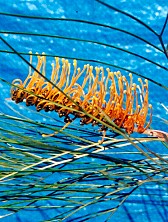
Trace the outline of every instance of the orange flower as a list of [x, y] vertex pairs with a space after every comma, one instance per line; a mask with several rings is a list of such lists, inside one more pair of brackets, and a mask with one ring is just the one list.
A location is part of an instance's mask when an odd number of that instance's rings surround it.
[[[11, 97], [16, 103], [26, 100], [26, 106], [35, 105], [38, 112], [43, 109], [46, 111], [54, 111], [58, 112], [60, 116], [65, 116], [64, 122], [71, 122], [72, 120], [68, 114], [73, 114], [74, 118], [81, 118], [81, 124], [97, 124], [94, 117], [106, 123], [107, 121], [104, 114], [106, 114], [111, 120], [114, 123], [119, 127], [125, 129], [128, 134], [135, 132], [143, 133], [150, 125], [152, 120], [152, 111], [150, 111], [150, 120], [146, 125], [146, 121], [148, 113], [148, 109], [152, 110], [152, 106], [148, 102], [148, 81], [145, 79], [144, 83], [141, 78], [137, 80], [141, 83], [138, 85], [134, 84], [132, 74], [129, 74], [129, 80], [119, 72], [111, 72], [108, 67], [105, 72], [104, 67], [96, 67], [94, 68], [88, 64], [84, 65], [82, 69], [78, 68], [76, 59], [73, 62], [73, 68], [71, 70], [71, 65], [68, 60], [64, 59], [60, 62], [60, 58], [56, 57], [55, 59], [55, 63], [52, 63], [52, 71], [50, 80], [53, 84], [45, 80], [46, 72], [46, 57], [44, 54], [41, 56], [37, 54], [38, 61], [36, 66], [36, 70], [32, 72], [31, 66], [28, 75], [23, 83], [20, 79], [16, 79], [12, 82]], [[32, 55], [30, 52], [30, 64], [32, 64]], [[58, 88], [54, 87], [55, 84]]]

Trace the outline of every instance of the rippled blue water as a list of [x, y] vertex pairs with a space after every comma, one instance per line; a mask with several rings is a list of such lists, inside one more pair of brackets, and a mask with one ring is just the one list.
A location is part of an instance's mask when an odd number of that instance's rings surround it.
[[[12, 0], [5, 1], [0, 0], [1, 6], [0, 11], [6, 13], [27, 15], [28, 16], [38, 16], [52, 18], [72, 18], [78, 20], [84, 20], [92, 22], [91, 24], [80, 22], [53, 20], [43, 20], [4, 15], [0, 15], [0, 30], [7, 32], [0, 35], [13, 47], [19, 52], [27, 52], [31, 51], [40, 53], [44, 52], [51, 55], [87, 60], [90, 64], [97, 65], [102, 65], [101, 62], [123, 67], [131, 71], [139, 74], [163, 85], [162, 87], [153, 83], [149, 80], [150, 102], [152, 103], [154, 116], [153, 120], [152, 127], [163, 130], [167, 130], [166, 126], [159, 118], [167, 118], [168, 114], [161, 104], [162, 103], [168, 107], [168, 93], [163, 87], [168, 87], [168, 74], [165, 68], [167, 68], [167, 60], [165, 56], [162, 52], [150, 45], [151, 44], [161, 49], [162, 48], [157, 35], [161, 33], [167, 13], [168, 7], [165, 0], [159, 0], [155, 1], [151, 0], [140, 0], [132, 1], [121, 0], [117, 1], [111, 0], [105, 2], [134, 16], [145, 24], [141, 24], [137, 21], [131, 18], [105, 6], [95, 1], [85, 0], [74, 1], [64, 0], [48, 0], [18, 0], [20, 1]], [[132, 196], [128, 204], [119, 209], [112, 221], [134, 221], [138, 222], [143, 221], [167, 221], [168, 219], [165, 215], [163, 204], [156, 206], [156, 204], [150, 205], [147, 204], [148, 200], [139, 202], [134, 201], [134, 196]], [[4, 50], [12, 50], [0, 40], [0, 77], [10, 82], [16, 78], [26, 79], [28, 71], [28, 66], [17, 55], [1, 52]], [[2, 101], [9, 96], [9, 86], [0, 82], [1, 93], [0, 97]], [[130, 35], [111, 28], [98, 25], [97, 23], [112, 26], [118, 29], [122, 29], [146, 40], [145, 42]], [[31, 221], [26, 215], [22, 215], [23, 220], [20, 220], [14, 216], [3, 221]], [[89, 40], [90, 42], [81, 41], [77, 41], [68, 39], [56, 38], [53, 36], [65, 36], [71, 38], [77, 38]], [[168, 25], [162, 35], [165, 46], [168, 42]], [[42, 36], [27, 36], [26, 32], [51, 35], [50, 37]], [[39, 218], [33, 218], [33, 221], [40, 221], [44, 215], [37, 214]], [[127, 50], [142, 56], [138, 57], [122, 50]], [[51, 71], [50, 65], [46, 66], [49, 74]], [[86, 62], [80, 61], [78, 66], [82, 66]], [[104, 43], [105, 45], [93, 43], [91, 41]], [[20, 34], [6, 33], [10, 32], [21, 32]], [[111, 70], [118, 70], [119, 68], [111, 67]], [[52, 62], [54, 58], [51, 57], [48, 64]], [[129, 72], [123, 71], [122, 72], [127, 76]], [[112, 46], [114, 46], [123, 49], [121, 50], [116, 49]], [[153, 30], [149, 30], [146, 26], [150, 27]], [[135, 82], [138, 77], [134, 76]], [[24, 56], [28, 60], [29, 56]], [[1, 109], [3, 111], [3, 103]]]

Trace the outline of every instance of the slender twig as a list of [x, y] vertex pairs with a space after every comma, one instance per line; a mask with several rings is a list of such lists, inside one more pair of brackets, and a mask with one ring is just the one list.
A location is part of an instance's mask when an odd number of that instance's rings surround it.
[[160, 65], [160, 64], [153, 61], [145, 57], [138, 54], [124, 49], [110, 44], [108, 44], [101, 42], [95, 41], [84, 39], [75, 38], [55, 35], [42, 34], [41, 32], [40, 34], [34, 33], [19, 32], [7, 31], [0, 31], [0, 33], [4, 34], [8, 34], [25, 35], [46, 37], [57, 38], [70, 40], [77, 41], [91, 43], [99, 45], [105, 46], [116, 49], [120, 51], [126, 52], [127, 53], [136, 57], [138, 57], [163, 69], [168, 70], [165, 66]]

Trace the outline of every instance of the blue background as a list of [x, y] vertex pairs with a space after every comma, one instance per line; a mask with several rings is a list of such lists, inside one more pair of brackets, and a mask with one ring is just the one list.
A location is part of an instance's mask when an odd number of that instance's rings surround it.
[[[19, 52], [29, 53], [29, 51], [42, 53], [43, 52], [52, 56], [59, 56], [71, 59], [73, 58], [80, 59], [79, 66], [88, 63], [95, 65], [101, 65], [105, 63], [111, 64], [111, 70], [118, 70], [118, 68], [112, 67], [113, 65], [122, 67], [161, 84], [168, 87], [167, 61], [166, 55], [147, 43], [125, 33], [109, 28], [96, 25], [79, 22], [39, 19], [15, 17], [0, 14], [0, 22], [1, 36], [13, 47]], [[104, 24], [125, 30], [144, 39], [148, 42], [162, 49], [157, 35], [133, 19], [107, 7], [95, 1], [83, 0], [76, 1], [62, 0], [55, 1], [51, 0], [47, 1], [43, 0], [19, 0], [21, 1], [11, 0], [5, 1], [0, 0], [1, 6], [1, 12], [31, 16], [38, 16], [52, 18], [70, 18]], [[154, 0], [118, 1], [110, 0], [105, 2], [119, 9], [129, 13], [151, 27], [158, 35], [161, 31], [167, 15], [168, 8], [166, 0], [162, 0], [152, 1]], [[137, 196], [133, 194], [128, 200], [127, 204], [124, 204], [115, 214], [111, 221], [168, 221], [167, 212], [165, 208], [166, 201], [157, 202], [154, 198], [150, 201], [151, 196], [145, 196], [146, 199], [136, 200]], [[1, 40], [0, 45], [0, 77], [11, 83], [14, 78], [19, 78], [24, 80], [28, 72], [28, 67], [26, 63], [15, 54], [3, 52], [5, 50], [11, 50]], [[168, 112], [161, 106], [161, 103], [168, 107], [168, 91], [150, 81], [149, 82], [149, 89], [150, 93], [149, 98], [150, 102], [153, 106], [153, 117], [152, 128], [168, 131], [166, 125], [160, 118], [167, 119]], [[1, 111], [9, 112], [3, 104], [4, 99], [10, 96], [9, 92], [10, 86], [0, 82], [1, 93], [0, 96], [1, 102]], [[130, 51], [144, 57], [142, 58], [114, 48], [99, 44], [92, 43], [91, 41], [104, 43]], [[5, 221], [23, 221], [30, 221], [25, 214], [17, 217], [13, 216], [3, 220]], [[7, 32], [26, 32], [39, 34], [52, 35], [51, 37], [37, 36], [20, 34], [20, 35]], [[163, 34], [163, 43], [168, 44], [168, 24]], [[71, 38], [79, 38], [90, 42], [79, 41], [59, 38], [53, 36], [65, 36]], [[157, 186], [151, 185], [147, 192], [154, 189], [164, 195], [167, 195], [161, 190], [157, 190]], [[48, 57], [48, 64], [53, 61], [53, 57]], [[51, 66], [47, 66], [48, 73], [51, 73]], [[36, 219], [30, 218], [34, 221], [40, 221], [40, 216]], [[123, 75], [128, 75], [128, 71], [122, 71]], [[158, 64], [153, 64], [145, 59], [146, 58]], [[29, 61], [29, 55], [23, 56]], [[135, 74], [134, 81], [136, 82], [138, 77]], [[48, 219], [47, 217], [42, 219]]]

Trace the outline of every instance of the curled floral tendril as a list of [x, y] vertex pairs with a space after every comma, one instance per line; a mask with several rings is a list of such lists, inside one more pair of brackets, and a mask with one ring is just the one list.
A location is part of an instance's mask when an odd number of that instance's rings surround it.
[[[27, 106], [34, 105], [37, 111], [43, 110], [47, 111], [57, 111], [60, 117], [64, 116], [64, 120], [67, 124], [77, 118], [81, 118], [81, 124], [87, 124], [92, 123], [92, 125], [99, 124], [92, 116], [106, 123], [111, 124], [105, 119], [104, 112], [109, 118], [109, 119], [119, 127], [125, 129], [128, 134], [130, 134], [134, 132], [143, 133], [149, 128], [152, 120], [152, 106], [148, 102], [148, 82], [145, 78], [144, 82], [140, 77], [138, 80], [140, 84], [133, 83], [133, 77], [130, 73], [128, 79], [118, 71], [113, 73], [108, 67], [106, 70], [102, 67], [94, 67], [88, 64], [84, 65], [82, 69], [77, 66], [77, 60], [73, 60], [73, 65], [66, 59], [61, 59], [55, 56], [55, 63], [52, 63], [52, 71], [50, 81], [59, 88], [54, 87], [50, 82], [47, 82], [43, 76], [46, 76], [46, 58], [45, 54], [41, 55], [37, 54], [38, 61], [36, 66], [36, 70], [32, 71], [30, 66], [28, 75], [23, 83], [22, 80], [18, 79], [13, 80], [11, 91], [11, 98], [17, 103], [23, 102], [25, 100]], [[147, 116], [150, 109], [150, 117], [148, 122], [146, 123]], [[30, 51], [30, 64], [32, 64], [32, 54]], [[74, 118], [70, 118], [70, 114], [74, 116]], [[102, 125], [102, 131], [105, 131], [104, 127]], [[65, 94], [58, 90], [61, 89]], [[86, 112], [82, 112], [83, 109]]]

